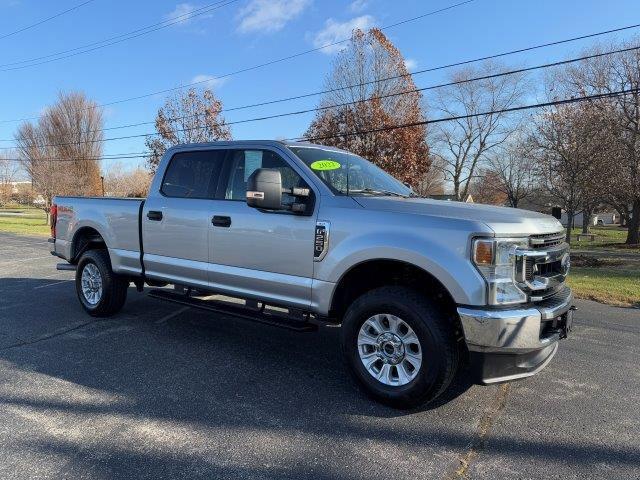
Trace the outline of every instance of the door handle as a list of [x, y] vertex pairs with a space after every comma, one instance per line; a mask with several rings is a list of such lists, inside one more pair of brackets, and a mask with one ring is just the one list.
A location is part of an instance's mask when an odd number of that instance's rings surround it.
[[217, 216], [217, 215], [212, 218], [212, 223], [214, 226], [223, 227], [227, 227], [227, 228], [231, 226], [231, 218], [228, 216]]
[[150, 211], [147, 213], [147, 217], [149, 220], [156, 221], [161, 221], [163, 217], [163, 213], [160, 211]]

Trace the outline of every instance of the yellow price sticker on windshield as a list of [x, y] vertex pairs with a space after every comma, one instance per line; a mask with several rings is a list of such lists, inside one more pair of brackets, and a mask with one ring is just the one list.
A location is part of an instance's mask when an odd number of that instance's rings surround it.
[[311, 163], [310, 167], [314, 170], [326, 171], [329, 170], [335, 170], [341, 168], [341, 164], [339, 162], [331, 160], [318, 160]]

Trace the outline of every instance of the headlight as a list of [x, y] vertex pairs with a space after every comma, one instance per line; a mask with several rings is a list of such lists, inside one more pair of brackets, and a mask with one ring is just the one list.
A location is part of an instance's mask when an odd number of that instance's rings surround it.
[[494, 305], [501, 305], [527, 302], [527, 295], [515, 284], [515, 252], [518, 247], [528, 247], [528, 239], [476, 239], [473, 244], [472, 255], [472, 260], [488, 284], [488, 303]]

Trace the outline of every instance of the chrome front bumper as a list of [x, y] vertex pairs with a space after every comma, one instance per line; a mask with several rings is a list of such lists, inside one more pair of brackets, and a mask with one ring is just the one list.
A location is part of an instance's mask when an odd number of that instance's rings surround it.
[[565, 287], [560, 292], [550, 298], [525, 308], [509, 309], [498, 309], [457, 307], [464, 332], [466, 342], [473, 362], [483, 364], [475, 367], [479, 369], [480, 383], [493, 383], [531, 376], [544, 368], [555, 354], [557, 349], [557, 343], [561, 338], [559, 330], [553, 326], [568, 321], [573, 304], [573, 295], [569, 287]]
[[559, 335], [555, 333], [545, 336], [543, 332], [543, 323], [560, 317], [572, 308], [573, 302], [573, 295], [569, 287], [565, 287], [562, 291], [553, 296], [530, 307], [506, 310], [458, 307], [458, 311], [463, 328], [467, 345], [470, 351], [489, 351], [509, 353], [523, 353], [544, 348], [559, 340]]

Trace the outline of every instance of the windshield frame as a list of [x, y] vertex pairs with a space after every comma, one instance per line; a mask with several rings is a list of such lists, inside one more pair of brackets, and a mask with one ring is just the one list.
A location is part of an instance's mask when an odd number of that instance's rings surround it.
[[[286, 146], [292, 153], [312, 175], [315, 179], [319, 180], [334, 196], [383, 196], [409, 198], [418, 196], [411, 188], [384, 170], [373, 163], [358, 155], [348, 151], [333, 147], [321, 145], [309, 144], [295, 144]], [[353, 157], [358, 163], [363, 162], [370, 173], [381, 176], [380, 179], [390, 184], [388, 188], [383, 188], [371, 186], [367, 186], [363, 189], [372, 191], [364, 191], [359, 187], [349, 185], [349, 176], [350, 168], [346, 171], [347, 190], [343, 190], [338, 188], [327, 179], [322, 176], [319, 172], [310, 167], [313, 162], [298, 154], [299, 150], [313, 150], [326, 152], [328, 154]]]

